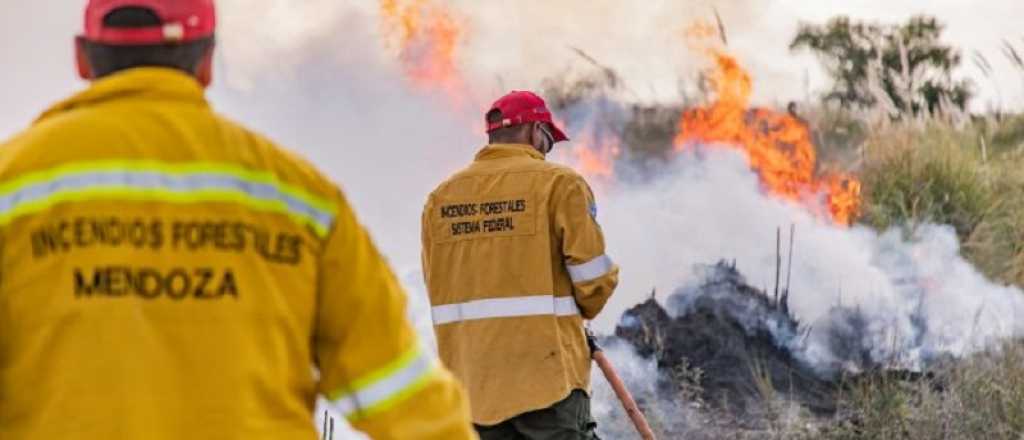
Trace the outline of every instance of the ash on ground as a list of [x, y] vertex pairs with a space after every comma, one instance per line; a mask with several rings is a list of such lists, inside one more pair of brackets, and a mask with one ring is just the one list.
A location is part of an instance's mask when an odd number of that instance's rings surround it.
[[690, 435], [717, 422], [734, 426], [738, 423], [755, 423], [768, 417], [785, 417], [784, 413], [830, 416], [837, 412], [836, 394], [851, 383], [883, 375], [902, 380], [916, 380], [920, 373], [888, 368], [871, 356], [871, 348], [863, 330], [868, 320], [855, 308], [835, 306], [830, 312], [829, 325], [823, 329], [833, 363], [812, 365], [805, 354], [811, 327], [802, 325], [787, 309], [788, 293], [783, 289], [777, 296], [750, 286], [732, 263], [722, 262], [701, 268], [703, 282], [677, 291], [660, 304], [654, 297], [626, 311], [622, 316], [613, 336], [602, 338], [615, 362], [625, 362], [634, 356], [638, 362], [650, 362], [648, 377], [627, 381], [631, 388], [637, 388], [638, 402], [662, 431]]
[[797, 358], [792, 347], [800, 341], [801, 326], [786, 310], [785, 294], [777, 301], [762, 291], [751, 287], [733, 265], [723, 262], [706, 268], [704, 282], [698, 286], [682, 289], [668, 298], [664, 307], [652, 298], [626, 311], [615, 331], [615, 336], [629, 343], [640, 357], [654, 359], [660, 373], [658, 389], [661, 394], [670, 395], [686, 389], [699, 389], [698, 399], [714, 407], [728, 407], [733, 413], [746, 413], [758, 406], [769, 394], [795, 401], [817, 414], [835, 411], [833, 395], [834, 383]]
[[776, 302], [762, 291], [750, 287], [732, 265], [722, 263], [710, 267], [704, 283], [694, 289], [685, 289], [668, 298], [666, 307], [676, 313], [671, 314], [653, 298], [626, 311], [615, 331], [615, 336], [629, 342], [642, 358], [655, 358], [660, 373], [659, 391], [669, 395], [694, 384], [700, 387], [700, 399], [714, 407], [728, 407], [735, 412], [747, 412], [771, 393], [796, 401], [814, 412], [831, 412], [835, 410], [832, 396], [833, 382], [821, 377], [814, 369], [797, 359], [790, 346], [800, 338], [800, 326], [785, 310], [784, 302]]

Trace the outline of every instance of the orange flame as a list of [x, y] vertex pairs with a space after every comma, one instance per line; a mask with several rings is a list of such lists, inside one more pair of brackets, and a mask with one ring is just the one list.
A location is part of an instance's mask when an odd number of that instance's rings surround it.
[[571, 151], [570, 162], [574, 163], [576, 168], [599, 193], [603, 192], [609, 186], [615, 184], [615, 163], [621, 153], [618, 139], [608, 136], [595, 136], [589, 133], [585, 133], [579, 137]]
[[445, 8], [443, 3], [436, 3], [430, 0], [380, 0], [379, 4], [385, 32], [391, 46], [397, 49], [399, 58], [408, 79], [414, 86], [423, 90], [442, 90], [454, 104], [460, 105], [466, 102], [467, 87], [458, 68], [458, 59], [460, 44], [466, 37], [467, 33], [461, 21]]
[[[838, 174], [816, 175], [816, 151], [807, 125], [796, 116], [767, 109], [748, 107], [752, 86], [751, 77], [733, 57], [718, 49], [708, 49], [716, 64], [708, 79], [716, 94], [716, 100], [708, 106], [686, 110], [680, 117], [674, 149], [680, 151], [700, 145], [711, 148], [738, 148], [748, 156], [752, 169], [757, 173], [764, 188], [773, 195], [802, 204], [840, 224], [849, 225], [858, 212], [860, 204], [860, 182], [850, 175]], [[703, 34], [704, 28], [688, 31], [688, 35]]]
[[581, 173], [596, 178], [610, 179], [614, 177], [614, 161], [619, 152], [618, 147], [612, 143], [606, 142], [599, 144], [595, 147], [591, 147], [585, 144], [590, 140], [586, 140], [575, 146], [572, 152], [580, 168]]
[[[580, 133], [574, 135], [570, 146], [557, 145], [553, 151], [559, 162], [570, 165], [580, 173], [591, 185], [596, 192], [601, 193], [610, 186], [615, 184], [616, 179], [615, 170], [615, 164], [621, 154], [620, 139], [612, 133], [596, 133], [596, 127], [592, 124], [587, 124]], [[568, 127], [567, 123], [555, 114], [553, 118], [555, 125], [563, 128]]]

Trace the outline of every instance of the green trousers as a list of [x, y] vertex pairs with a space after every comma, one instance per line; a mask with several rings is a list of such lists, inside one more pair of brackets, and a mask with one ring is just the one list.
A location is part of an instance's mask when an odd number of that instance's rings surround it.
[[475, 426], [481, 440], [600, 440], [596, 433], [596, 423], [591, 416], [590, 399], [583, 390], [574, 390], [567, 398], [547, 408], [518, 415], [497, 425], [489, 426]]

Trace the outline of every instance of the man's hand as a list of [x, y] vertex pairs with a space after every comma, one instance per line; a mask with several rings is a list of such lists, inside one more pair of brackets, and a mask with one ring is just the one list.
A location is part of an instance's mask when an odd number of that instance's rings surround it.
[[592, 357], [595, 352], [602, 351], [599, 345], [597, 344], [596, 337], [589, 327], [586, 327], [585, 330], [587, 341]]

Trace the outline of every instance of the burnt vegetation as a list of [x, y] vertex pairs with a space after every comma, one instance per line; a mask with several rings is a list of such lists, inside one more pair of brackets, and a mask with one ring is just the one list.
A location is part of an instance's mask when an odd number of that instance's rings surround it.
[[784, 299], [774, 299], [768, 292], [752, 287], [731, 263], [723, 261], [703, 268], [704, 281], [696, 286], [680, 289], [665, 299], [665, 307], [654, 297], [627, 310], [622, 316], [613, 337], [626, 342], [642, 358], [654, 360], [660, 373], [657, 382], [658, 399], [674, 399], [685, 394], [734, 420], [750, 420], [763, 414], [765, 399], [789, 402], [815, 416], [834, 417], [839, 409], [839, 396], [852, 387], [878, 380], [890, 380], [911, 382], [934, 378], [932, 374], [895, 368], [872, 357], [867, 328], [869, 321], [858, 309], [837, 305], [831, 309], [828, 321], [833, 324], [825, 330], [828, 349], [838, 357], [833, 364], [813, 365], [803, 355], [810, 326], [801, 323], [790, 313]]
[[[628, 349], [641, 358], [655, 363], [657, 374], [654, 390], [637, 395], [639, 403], [662, 438], [1017, 438], [976, 436], [967, 432], [1008, 429], [1006, 425], [977, 427], [966, 404], [979, 405], [982, 411], [999, 414], [994, 421], [1001, 424], [1015, 423], [1024, 407], [1006, 399], [1024, 391], [1024, 372], [1010, 360], [1024, 356], [1020, 343], [1012, 342], [995, 351], [964, 359], [930, 359], [926, 371], [899, 369], [871, 355], [872, 347], [865, 336], [868, 319], [857, 308], [834, 306], [829, 321], [841, 323], [825, 330], [828, 347], [839, 359], [832, 365], [813, 365], [802, 352], [810, 326], [795, 319], [781, 300], [748, 284], [732, 263], [723, 261], [703, 268], [704, 282], [679, 290], [661, 301], [654, 296], [624, 312], [613, 335], [604, 338], [603, 345]], [[626, 436], [628, 423], [614, 412], [605, 433]], [[1001, 387], [999, 374], [1010, 374], [1008, 387]]]
[[[795, 319], [784, 298], [748, 284], [729, 261], [708, 266], [702, 283], [638, 304], [623, 314], [614, 335], [604, 338], [609, 347], [624, 347], [657, 367], [654, 390], [638, 387], [637, 398], [661, 438], [714, 438], [915, 439], [924, 438], [1019, 439], [1024, 433], [1024, 341], [1008, 341], [966, 358], [928, 358], [924, 369], [899, 369], [901, 352], [878, 354], [877, 342], [864, 337], [869, 320], [857, 307], [837, 302], [827, 315], [828, 329]], [[972, 114], [973, 84], [956, 78], [969, 60], [983, 73], [976, 81], [994, 81], [995, 64], [977, 52], [965, 58], [958, 49], [942, 40], [943, 25], [931, 17], [917, 17], [903, 24], [861, 23], [840, 17], [822, 25], [804, 24], [790, 49], [815, 53], [833, 77], [833, 88], [810, 100], [776, 105], [809, 125], [822, 167], [850, 171], [864, 183], [863, 204], [856, 222], [882, 231], [896, 226], [909, 232], [924, 222], [954, 226], [965, 257], [987, 277], [1006, 284], [1024, 285], [1024, 124], [1024, 116], [999, 108]], [[630, 86], [611, 68], [577, 50], [589, 74], [561, 76], [546, 83], [545, 93], [560, 114], [568, 114], [570, 121], [587, 120], [616, 138], [622, 147], [615, 174], [621, 179], [644, 179], [670, 160], [681, 114], [708, 101], [706, 87], [694, 94], [682, 93], [674, 103], [644, 103], [631, 99]], [[811, 365], [803, 350], [810, 332], [817, 331], [836, 358]], [[1000, 50], [1024, 79], [1020, 37], [1007, 37]], [[603, 423], [607, 438], [632, 436], [627, 420], [614, 418]], [[910, 317], [914, 333], [925, 334], [925, 320]], [[813, 296], [823, 292], [794, 292]], [[705, 78], [692, 79], [699, 87]]]
[[708, 268], [709, 276], [699, 287], [675, 293], [667, 299], [667, 308], [675, 310], [672, 316], [654, 297], [624, 312], [614, 335], [629, 342], [641, 357], [655, 358], [659, 371], [676, 372], [685, 367], [702, 371], [700, 383], [678, 383], [689, 378], [669, 373], [660, 379], [660, 391], [669, 395], [687, 387], [699, 385], [701, 400], [720, 410], [727, 410], [741, 416], [750, 412], [761, 400], [761, 387], [768, 384], [772, 390], [797, 401], [816, 413], [831, 413], [836, 411], [833, 398], [834, 382], [823, 378], [808, 365], [798, 360], [785, 343], [799, 340], [801, 326], [780, 304], [772, 301], [766, 293], [749, 286], [736, 269], [728, 263], [722, 262]]

